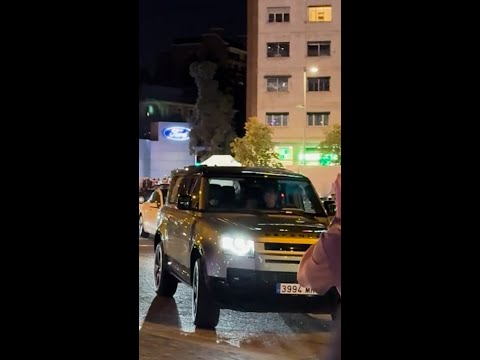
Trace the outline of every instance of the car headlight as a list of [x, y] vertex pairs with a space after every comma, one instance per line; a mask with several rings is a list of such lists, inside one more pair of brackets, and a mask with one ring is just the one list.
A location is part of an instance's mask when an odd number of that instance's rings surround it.
[[245, 239], [241, 237], [237, 237], [221, 236], [221, 244], [223, 249], [225, 253], [233, 255], [241, 256], [254, 257], [254, 241]]

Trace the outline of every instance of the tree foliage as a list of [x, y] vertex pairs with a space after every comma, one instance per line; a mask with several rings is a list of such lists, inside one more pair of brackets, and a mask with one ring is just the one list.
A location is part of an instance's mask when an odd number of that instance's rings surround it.
[[278, 156], [275, 151], [272, 139], [272, 129], [258, 121], [258, 119], [254, 117], [250, 117], [245, 124], [246, 135], [241, 138], [237, 137], [230, 145], [235, 159], [245, 166], [274, 167], [281, 167], [281, 164], [278, 160]]
[[202, 160], [214, 154], [226, 155], [230, 154], [230, 149], [229, 144], [234, 139], [235, 135], [232, 125], [232, 120], [234, 116], [233, 101], [233, 97], [220, 91], [218, 82], [214, 78], [217, 68], [215, 63], [208, 61], [198, 61], [190, 64], [190, 74], [195, 80], [198, 90], [198, 94], [196, 106], [197, 116], [191, 119], [192, 129], [190, 133], [190, 154], [195, 153], [197, 147], [204, 147], [205, 149], [202, 154]]
[[341, 164], [341, 128], [339, 124], [335, 124], [327, 131], [326, 135], [325, 140], [320, 143], [320, 148], [322, 153], [327, 153], [332, 154], [337, 156], [338, 160], [333, 161]]

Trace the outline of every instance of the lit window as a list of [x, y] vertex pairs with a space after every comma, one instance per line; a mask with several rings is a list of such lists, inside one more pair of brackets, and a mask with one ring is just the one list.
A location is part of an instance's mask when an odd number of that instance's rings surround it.
[[312, 111], [311, 113], [307, 113], [307, 125], [310, 126], [328, 126], [329, 122], [329, 120], [330, 112], [318, 112], [314, 113]]
[[288, 77], [268, 77], [267, 80], [267, 91], [269, 92], [273, 92], [288, 91]]
[[268, 22], [272, 23], [275, 22], [289, 22], [290, 8], [288, 7], [285, 7], [281, 8], [268, 8]]
[[289, 57], [289, 45], [288, 41], [283, 43], [267, 43], [267, 57]]
[[307, 55], [310, 56], [330, 56], [330, 48], [331, 42], [329, 41], [317, 41], [315, 42], [308, 42], [307, 45]]
[[332, 21], [332, 10], [330, 5], [326, 5], [324, 6], [310, 6], [308, 9], [308, 16], [309, 22], [328, 22]]
[[288, 113], [266, 113], [266, 117], [267, 125], [272, 126], [278, 127], [279, 126], [288, 126]]
[[322, 91], [330, 91], [330, 77], [310, 77], [312, 78], [308, 78], [307, 89], [307, 91], [311, 92]]

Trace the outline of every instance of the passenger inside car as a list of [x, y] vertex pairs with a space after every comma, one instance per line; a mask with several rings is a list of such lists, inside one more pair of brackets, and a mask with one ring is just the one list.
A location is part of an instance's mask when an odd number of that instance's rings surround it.
[[221, 207], [228, 208], [235, 208], [237, 207], [236, 202], [235, 190], [233, 186], [222, 186], [221, 188], [222, 194], [221, 203]]
[[303, 210], [304, 208], [304, 203], [303, 199], [302, 190], [298, 185], [291, 185], [286, 188], [287, 196], [286, 203], [283, 207], [292, 208], [298, 208]]
[[265, 208], [270, 209], [277, 208], [278, 206], [278, 192], [276, 187], [272, 185], [268, 185], [264, 187], [263, 199]]
[[222, 188], [220, 185], [216, 184], [209, 184], [208, 191], [208, 203], [209, 207], [211, 207], [215, 208], [220, 207], [221, 200], [222, 196]]

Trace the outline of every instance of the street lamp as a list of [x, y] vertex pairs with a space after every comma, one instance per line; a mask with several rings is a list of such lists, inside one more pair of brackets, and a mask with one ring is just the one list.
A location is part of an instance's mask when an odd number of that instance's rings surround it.
[[[306, 135], [305, 130], [307, 126], [306, 124], [307, 120], [307, 108], [306, 104], [307, 84], [307, 72], [313, 73], [317, 73], [319, 69], [318, 68], [313, 66], [313, 67], [306, 68], [306, 66], [303, 70], [303, 104], [296, 107], [300, 108], [304, 108], [304, 118], [302, 146], [302, 165], [305, 166], [305, 140]], [[299, 164], [298, 168], [298, 172], [301, 172], [300, 171]]]

